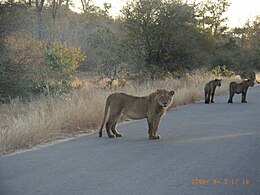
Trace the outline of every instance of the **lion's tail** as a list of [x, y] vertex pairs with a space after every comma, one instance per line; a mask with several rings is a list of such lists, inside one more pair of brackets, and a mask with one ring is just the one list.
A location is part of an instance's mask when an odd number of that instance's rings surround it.
[[110, 100], [109, 96], [106, 101], [105, 108], [104, 116], [103, 120], [102, 125], [100, 128], [99, 133], [99, 137], [102, 137], [102, 133], [103, 127], [105, 123], [108, 110], [108, 109], [110, 105], [110, 101], [109, 98]]

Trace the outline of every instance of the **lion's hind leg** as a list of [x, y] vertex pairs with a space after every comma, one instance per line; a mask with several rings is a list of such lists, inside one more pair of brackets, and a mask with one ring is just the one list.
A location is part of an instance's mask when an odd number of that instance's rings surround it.
[[234, 93], [230, 92], [230, 94], [229, 98], [228, 103], [233, 103], [233, 99]]
[[118, 121], [118, 119], [121, 117], [119, 116], [118, 118], [111, 127], [111, 130], [113, 134], [117, 137], [122, 137], [123, 135], [123, 134], [118, 132], [116, 129], [116, 125]]
[[209, 93], [205, 91], [205, 104], [209, 104], [210, 100], [210, 94]]
[[108, 120], [106, 124], [106, 128], [107, 132], [109, 138], [120, 137], [124, 136], [122, 134], [117, 132], [116, 129], [116, 125], [118, 120], [122, 114], [121, 110], [120, 112], [112, 113], [110, 115]]

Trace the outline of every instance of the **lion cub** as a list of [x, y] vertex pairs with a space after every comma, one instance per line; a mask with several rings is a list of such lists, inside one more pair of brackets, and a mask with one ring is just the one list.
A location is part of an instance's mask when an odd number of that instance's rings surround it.
[[[205, 100], [205, 104], [209, 104], [209, 102], [214, 103], [214, 100], [213, 102], [215, 91], [217, 86], [220, 87], [221, 87], [221, 83], [222, 79], [217, 79], [213, 80], [207, 83], [206, 84], [204, 88]], [[211, 95], [211, 100], [210, 98]]]
[[228, 103], [233, 103], [233, 97], [235, 93], [238, 94], [242, 93], [242, 97], [241, 102], [243, 103], [247, 103], [246, 98], [247, 91], [249, 86], [252, 87], [254, 86], [254, 80], [244, 80], [243, 82], [239, 83], [239, 84], [235, 82], [231, 82], [229, 86], [229, 91], [230, 95], [229, 98]]
[[106, 120], [108, 109], [110, 106], [110, 112], [108, 120], [106, 123], [106, 130], [109, 138], [122, 137], [122, 134], [116, 131], [116, 125], [122, 114], [129, 118], [135, 120], [147, 118], [148, 126], [148, 133], [150, 139], [158, 139], [161, 137], [157, 133], [158, 128], [161, 117], [166, 112], [167, 108], [171, 105], [174, 93], [174, 91], [170, 91], [163, 89], [158, 89], [157, 91], [147, 96], [139, 97], [134, 96], [123, 93], [114, 93], [108, 96], [106, 101], [104, 117], [102, 125], [99, 132], [99, 137], [102, 137], [102, 131], [104, 124]]

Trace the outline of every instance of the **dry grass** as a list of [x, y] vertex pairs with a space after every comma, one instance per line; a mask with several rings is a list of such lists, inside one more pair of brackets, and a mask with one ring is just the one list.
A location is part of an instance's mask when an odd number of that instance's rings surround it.
[[[76, 135], [76, 134], [98, 130], [103, 116], [104, 103], [106, 98], [112, 91], [98, 89], [94, 87], [91, 88], [73, 92], [70, 96], [62, 99], [48, 98], [42, 98], [36, 101], [26, 104], [21, 103], [16, 100], [7, 105], [0, 105], [0, 154], [11, 152], [18, 149], [30, 148], [31, 147], [41, 143]], [[172, 89], [176, 91], [174, 98], [174, 106], [180, 106], [204, 99], [203, 90], [205, 83], [214, 78], [212, 75], [204, 76], [200, 74], [190, 75], [187, 74], [184, 78], [177, 80], [173, 79], [169, 79], [162, 81], [155, 81], [152, 83], [144, 83], [140, 84], [132, 83], [121, 90], [130, 94], [141, 96], [149, 94], [160, 88]], [[238, 78], [223, 78], [222, 87], [217, 89], [217, 95], [219, 95], [227, 92], [228, 88], [228, 84], [231, 80], [235, 80]]]

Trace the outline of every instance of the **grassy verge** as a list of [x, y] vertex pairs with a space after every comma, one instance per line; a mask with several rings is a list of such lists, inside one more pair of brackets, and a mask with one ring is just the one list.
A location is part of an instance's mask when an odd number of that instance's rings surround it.
[[[11, 104], [0, 105], [0, 154], [8, 153], [20, 149], [29, 148], [42, 143], [73, 136], [80, 133], [95, 131], [99, 128], [102, 120], [105, 101], [107, 96], [112, 92], [108, 90], [102, 90], [93, 87], [88, 89], [73, 92], [67, 97], [56, 99], [58, 98], [50, 98], [45, 97], [29, 103], [27, 105], [16, 100], [12, 101]], [[173, 106], [176, 107], [195, 102], [204, 98], [203, 90], [205, 83], [216, 77], [211, 75], [206, 75], [197, 74], [193, 75], [187, 75], [183, 78], [177, 80], [173, 79], [169, 79], [162, 81], [157, 81], [139, 84], [135, 83], [130, 83], [120, 91], [139, 96], [147, 95], [159, 88], [173, 89], [177, 92], [174, 96], [174, 102]], [[216, 95], [227, 93], [228, 89], [228, 82], [238, 79], [234, 77], [232, 78], [223, 78], [222, 87], [216, 89]]]

